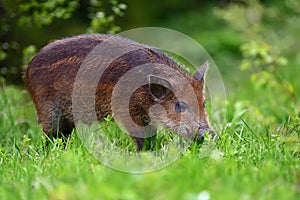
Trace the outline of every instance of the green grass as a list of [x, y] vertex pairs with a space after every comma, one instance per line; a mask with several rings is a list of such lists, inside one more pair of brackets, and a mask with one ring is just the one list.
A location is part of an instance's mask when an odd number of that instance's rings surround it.
[[[270, 111], [271, 104], [268, 100], [258, 106], [252, 98], [243, 93], [244, 100], [238, 99], [232, 95], [228, 101], [227, 116], [220, 139], [207, 154], [203, 155], [200, 148], [201, 144], [193, 143], [189, 149], [175, 162], [169, 166], [154, 172], [143, 174], [134, 174], [117, 171], [104, 166], [84, 147], [75, 133], [65, 145], [61, 140], [56, 140], [46, 147], [45, 143], [47, 139], [43, 136], [41, 128], [37, 123], [34, 108], [29, 96], [24, 89], [8, 86], [0, 89], [0, 199], [196, 199], [208, 194], [211, 199], [297, 199], [300, 194], [300, 138], [300, 120], [293, 103], [286, 108], [291, 111], [284, 113], [282, 117], [276, 117], [279, 106], [280, 101], [272, 103], [278, 107], [277, 111]], [[258, 92], [260, 98], [266, 97], [265, 90]]]

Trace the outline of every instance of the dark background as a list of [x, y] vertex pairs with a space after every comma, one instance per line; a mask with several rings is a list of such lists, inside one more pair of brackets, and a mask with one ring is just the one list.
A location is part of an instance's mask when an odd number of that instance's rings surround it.
[[267, 87], [271, 90], [279, 90], [284, 99], [296, 101], [297, 88], [294, 87], [299, 68], [300, 56], [299, 52], [300, 46], [298, 38], [300, 34], [300, 5], [299, 1], [284, 0], [280, 1], [272, 0], [233, 1], [225, 0], [191, 0], [187, 1], [177, 0], [141, 0], [137, 1], [133, 0], [122, 1], [116, 0], [73, 0], [63, 1], [59, 0], [41, 1], [37, 2], [33, 0], [26, 1], [18, 0], [14, 1], [0, 0], [0, 83], [11, 84], [23, 86], [23, 74], [32, 57], [41, 47], [54, 40], [60, 38], [85, 33], [115, 33], [134, 28], [152, 26], [170, 28], [181, 32], [195, 39], [205, 48], [216, 63], [223, 76], [228, 92], [238, 93], [244, 90], [243, 84], [249, 89]]

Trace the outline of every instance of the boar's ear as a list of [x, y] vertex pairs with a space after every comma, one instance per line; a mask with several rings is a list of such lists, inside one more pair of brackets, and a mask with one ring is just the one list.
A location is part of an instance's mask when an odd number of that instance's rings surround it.
[[205, 76], [207, 69], [209, 65], [209, 62], [207, 61], [202, 65], [201, 69], [196, 72], [193, 77], [194, 79], [200, 82], [204, 81]]
[[173, 88], [170, 82], [167, 80], [163, 78], [156, 76], [150, 75], [149, 78], [149, 88], [151, 95], [160, 100], [167, 96], [171, 91], [172, 93]]

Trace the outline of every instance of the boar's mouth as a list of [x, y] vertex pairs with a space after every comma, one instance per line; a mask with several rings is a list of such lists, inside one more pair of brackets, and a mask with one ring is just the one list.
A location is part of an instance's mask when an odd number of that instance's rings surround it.
[[185, 137], [191, 138], [189, 137], [191, 137], [195, 139], [199, 139], [199, 140], [203, 138], [204, 138], [205, 131], [206, 132], [207, 132], [213, 137], [211, 138], [215, 138], [216, 135], [214, 131], [208, 126], [199, 126], [196, 131], [191, 131], [188, 127], [184, 127], [185, 131], [184, 132], [186, 133], [182, 135]]
[[198, 129], [197, 133], [197, 137], [195, 138], [200, 139], [204, 138], [204, 133], [207, 132], [210, 134], [212, 139], [214, 139], [218, 136], [217, 135], [210, 127], [206, 126], [200, 126]]

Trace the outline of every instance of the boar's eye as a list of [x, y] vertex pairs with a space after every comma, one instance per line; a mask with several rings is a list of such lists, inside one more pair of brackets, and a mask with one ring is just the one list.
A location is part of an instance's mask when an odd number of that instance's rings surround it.
[[188, 109], [188, 106], [186, 102], [180, 101], [176, 103], [175, 106], [175, 111], [179, 113], [184, 112]]

